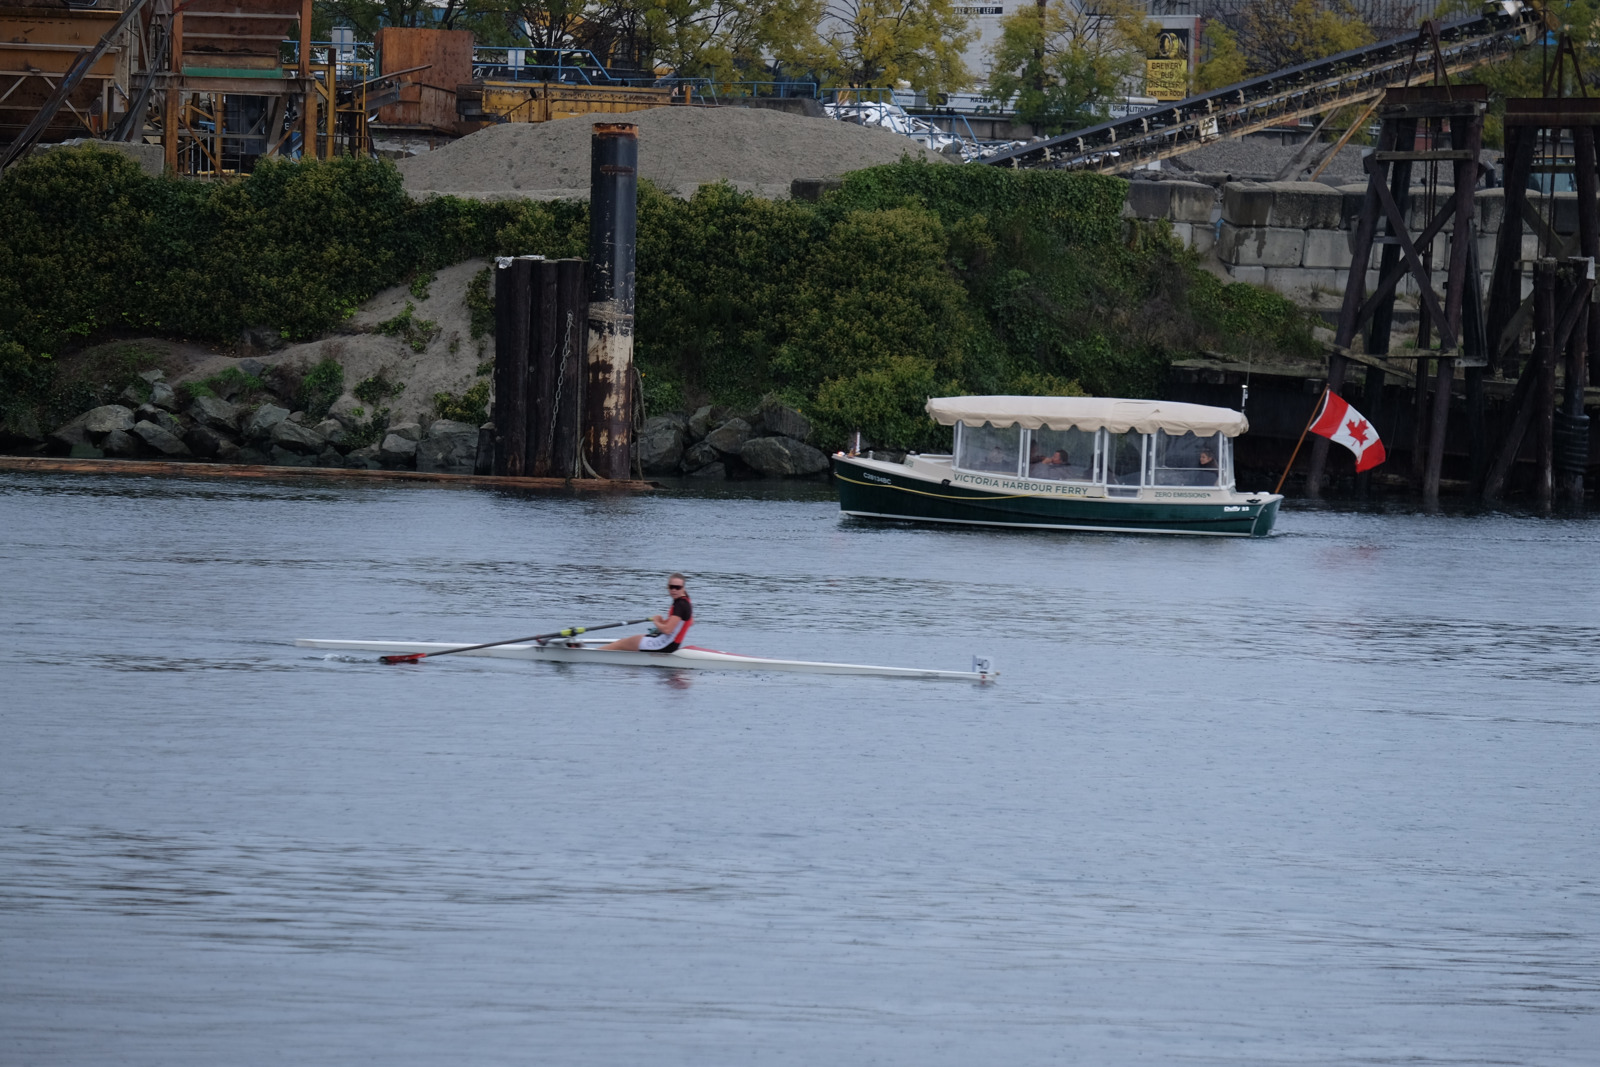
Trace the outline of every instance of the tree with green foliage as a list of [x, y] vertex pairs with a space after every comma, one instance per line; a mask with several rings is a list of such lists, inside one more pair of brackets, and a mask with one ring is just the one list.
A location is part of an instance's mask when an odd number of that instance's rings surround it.
[[808, 64], [830, 83], [853, 87], [893, 88], [901, 81], [920, 91], [937, 92], [966, 88], [972, 77], [961, 56], [974, 37], [954, 0], [826, 0], [824, 16]]
[[1020, 7], [1002, 19], [1002, 35], [994, 47], [989, 95], [996, 100], [1010, 101], [1018, 116], [1042, 133], [1051, 135], [1101, 122], [1109, 116], [1111, 103], [1127, 94], [1129, 81], [1139, 72], [1159, 30], [1144, 17], [1144, 6], [1129, 0], [1105, 0], [1089, 7], [1072, 0], [1049, 0], [1030, 7]]
[[1235, 84], [1246, 79], [1248, 75], [1248, 61], [1240, 47], [1237, 35], [1219, 20], [1207, 20], [1202, 35], [1202, 49], [1194, 80], [1196, 91], [1207, 91]]
[[1264, 74], [1319, 59], [1371, 43], [1375, 40], [1373, 32], [1349, 0], [1254, 0], [1243, 6], [1229, 27], [1245, 60], [1247, 76]]
[[626, 7], [638, 11], [645, 53], [653, 69], [670, 71], [680, 77], [703, 77], [721, 80], [760, 78], [770, 58], [780, 65], [797, 60], [814, 47], [815, 27], [822, 12], [822, 0], [647, 0], [628, 0], [610, 5], [614, 13]]
[[[1485, 121], [1484, 136], [1485, 145], [1498, 148], [1504, 145], [1503, 119], [1506, 98], [1544, 96], [1547, 81], [1552, 95], [1593, 96], [1600, 87], [1600, 0], [1558, 0], [1544, 5], [1545, 25], [1552, 36], [1546, 41], [1517, 51], [1494, 62], [1470, 71], [1459, 80], [1489, 86], [1491, 107]], [[1563, 33], [1573, 41], [1582, 69], [1582, 84], [1570, 61], [1560, 64], [1559, 94], [1555, 79], [1558, 39]], [[1434, 14], [1443, 20], [1477, 13], [1481, 5], [1473, 0], [1444, 0]]]

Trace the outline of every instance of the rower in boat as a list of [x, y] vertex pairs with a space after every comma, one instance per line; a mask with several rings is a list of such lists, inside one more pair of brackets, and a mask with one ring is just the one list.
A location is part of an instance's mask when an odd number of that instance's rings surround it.
[[673, 602], [667, 614], [651, 616], [652, 632], [644, 635], [636, 635], [621, 639], [602, 646], [603, 651], [640, 651], [670, 653], [678, 651], [692, 623], [692, 604], [686, 590], [686, 581], [683, 575], [676, 572], [669, 576], [667, 587]]

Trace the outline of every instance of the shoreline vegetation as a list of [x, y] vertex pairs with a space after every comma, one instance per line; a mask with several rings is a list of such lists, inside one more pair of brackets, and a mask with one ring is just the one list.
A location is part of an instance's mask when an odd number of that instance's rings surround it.
[[[485, 270], [468, 262], [490, 255], [584, 256], [589, 232], [583, 201], [411, 199], [388, 161], [264, 162], [251, 176], [213, 184], [148, 175], [118, 153], [91, 146], [42, 154], [8, 170], [0, 187], [0, 451], [222, 459], [246, 448], [273, 462], [399, 466], [437, 436], [448, 468], [470, 470], [468, 440], [492, 403], [483, 369], [493, 319]], [[1304, 356], [1315, 351], [1310, 317], [1275, 292], [1214, 277], [1162, 227], [1122, 218], [1126, 182], [1111, 177], [904, 162], [853, 172], [819, 201], [770, 200], [714, 184], [685, 199], [640, 186], [636, 356], [650, 425], [688, 450], [716, 426], [689, 432], [691, 419], [803, 418], [809, 444], [826, 453], [861, 435], [873, 448], [930, 448], [946, 443], [921, 410], [926, 396], [991, 393], [1153, 396], [1172, 361], [1205, 350], [1252, 358]], [[454, 361], [457, 386], [397, 408], [404, 383], [341, 364], [338, 336], [380, 338], [416, 365]], [[222, 353], [203, 375], [169, 354], [179, 342]], [[447, 302], [461, 326], [447, 333], [428, 315]], [[391, 299], [382, 321], [362, 307], [383, 292]]]

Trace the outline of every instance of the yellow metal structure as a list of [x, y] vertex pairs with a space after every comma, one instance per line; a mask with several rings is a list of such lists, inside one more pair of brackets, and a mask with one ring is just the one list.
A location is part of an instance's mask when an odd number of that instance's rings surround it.
[[[81, 53], [91, 50], [117, 22], [126, 0], [105, 0], [91, 7], [69, 6], [57, 0], [0, 0], [0, 146], [8, 143], [24, 129]], [[130, 27], [96, 63], [62, 107], [43, 139], [49, 141], [72, 137], [99, 136], [125, 111], [129, 94], [131, 44], [134, 35]]]
[[535, 123], [594, 114], [619, 114], [671, 105], [674, 101], [671, 89], [576, 85], [548, 82], [486, 81], [482, 83], [482, 112], [490, 121]]

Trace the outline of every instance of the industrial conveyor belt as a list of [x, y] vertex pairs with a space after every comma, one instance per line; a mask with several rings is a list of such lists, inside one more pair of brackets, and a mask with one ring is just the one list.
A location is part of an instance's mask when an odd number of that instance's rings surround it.
[[[1023, 168], [1078, 169], [1110, 174], [1178, 155], [1219, 139], [1230, 138], [1343, 106], [1371, 101], [1385, 90], [1432, 72], [1432, 40], [1425, 28], [1419, 32], [1355, 49], [1073, 132], [1003, 150], [985, 158], [981, 162]], [[1539, 11], [1516, 0], [1500, 0], [1480, 15], [1446, 22], [1438, 26], [1439, 55], [1450, 74], [1460, 73], [1505, 56], [1534, 35], [1540, 26]]]

